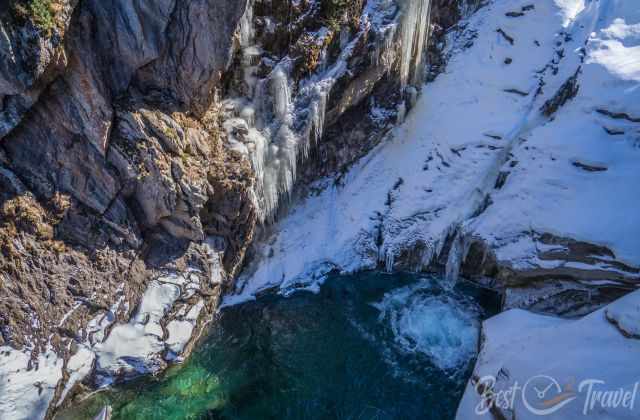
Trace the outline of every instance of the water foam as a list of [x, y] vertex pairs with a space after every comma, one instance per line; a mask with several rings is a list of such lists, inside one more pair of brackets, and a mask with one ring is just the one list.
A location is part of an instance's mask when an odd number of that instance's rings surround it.
[[479, 308], [453, 292], [439, 293], [430, 281], [424, 280], [417, 284], [400, 288], [386, 294], [382, 301], [373, 305], [380, 311], [379, 320], [388, 324], [393, 334], [396, 348], [404, 354], [420, 353], [425, 355], [439, 368], [443, 370], [460, 369], [466, 367], [476, 352], [479, 336]]

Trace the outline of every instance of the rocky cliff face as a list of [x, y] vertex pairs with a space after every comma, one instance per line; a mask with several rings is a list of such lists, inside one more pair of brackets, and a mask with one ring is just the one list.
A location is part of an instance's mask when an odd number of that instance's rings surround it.
[[[321, 1], [201, 0], [189, 1], [12, 0], [0, 6], [0, 317], [1, 372], [15, 378], [0, 406], [0, 417], [50, 417], [55, 407], [80, 390], [161, 368], [186, 354], [217, 304], [220, 293], [232, 284], [259, 225], [274, 220], [283, 200], [298, 186], [344, 169], [377, 143], [384, 133], [413, 105], [425, 75], [427, 56], [436, 72], [442, 32], [460, 17], [457, 0], [415, 0]], [[117, 340], [133, 344], [124, 351], [118, 350]]]

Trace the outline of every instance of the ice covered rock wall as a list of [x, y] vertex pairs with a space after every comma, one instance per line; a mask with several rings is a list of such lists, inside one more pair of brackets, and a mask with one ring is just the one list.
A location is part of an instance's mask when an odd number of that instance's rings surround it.
[[[333, 123], [343, 113], [366, 97], [367, 92], [352, 92], [357, 98], [342, 99], [344, 85], [358, 79], [359, 73], [374, 72], [365, 82], [372, 86], [357, 88], [370, 90], [385, 76], [397, 89], [398, 104], [389, 101], [401, 121], [408, 107], [413, 106], [425, 76], [425, 56], [430, 27], [429, 0], [372, 0], [362, 4], [353, 17], [356, 23], [340, 21], [332, 26], [319, 18], [314, 31], [306, 31], [300, 36], [310, 41], [305, 47], [314, 55], [313, 66], [301, 75], [299, 68], [300, 57], [296, 49], [279, 55], [266, 43], [269, 37], [263, 34], [257, 35], [256, 22], [260, 22], [262, 32], [276, 32], [272, 19], [278, 20], [278, 16], [255, 16], [255, 5], [250, 2], [243, 17], [239, 39], [242, 67], [234, 97], [229, 98], [225, 103], [226, 118], [225, 129], [234, 148], [249, 157], [256, 175], [256, 201], [261, 221], [273, 221], [280, 202], [288, 200], [299, 172], [298, 164], [304, 165], [312, 150], [323, 138], [326, 125]], [[316, 13], [319, 3], [310, 2], [306, 7], [300, 6], [299, 15]], [[341, 11], [346, 17], [351, 12]], [[332, 107], [338, 101], [339, 108]], [[271, 22], [265, 27], [265, 21]]]
[[640, 277], [638, 195], [638, 143], [637, 38], [634, 28], [638, 20], [637, 7], [627, 2], [504, 1], [492, 1], [450, 33], [446, 70], [427, 86], [407, 120], [344, 174], [318, 182], [316, 190], [290, 211], [258, 249], [256, 261], [243, 275], [228, 303], [250, 298], [258, 291], [271, 288], [287, 289], [320, 283], [327, 272], [377, 268], [440, 271], [452, 280], [461, 274], [505, 291], [505, 307], [523, 307], [571, 316], [587, 313], [636, 288]]

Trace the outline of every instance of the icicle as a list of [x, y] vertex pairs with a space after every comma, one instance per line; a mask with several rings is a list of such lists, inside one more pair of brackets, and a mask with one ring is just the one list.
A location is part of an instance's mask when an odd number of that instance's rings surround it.
[[253, 100], [253, 105], [256, 111], [255, 122], [256, 128], [260, 129], [264, 128], [265, 122], [263, 118], [265, 112], [268, 108], [267, 104], [268, 94], [268, 79], [261, 79], [257, 84], [255, 88]]
[[405, 101], [403, 101], [398, 105], [397, 110], [397, 115], [396, 120], [397, 124], [400, 124], [404, 122], [406, 115], [406, 106]]
[[250, 97], [254, 95], [255, 86], [258, 80], [257, 75], [258, 68], [257, 65], [259, 64], [261, 53], [260, 49], [254, 46], [243, 48], [243, 78], [247, 90], [246, 94]]
[[312, 107], [313, 111], [313, 118], [312, 118], [314, 129], [314, 141], [317, 142], [322, 138], [324, 129], [324, 123], [326, 115], [327, 94], [323, 89], [318, 89], [317, 96], [318, 94], [318, 99], [314, 103]]
[[449, 252], [445, 268], [445, 283], [451, 286], [455, 285], [457, 281], [459, 276], [460, 266], [460, 253], [458, 239], [456, 238], [453, 242]]
[[419, 84], [423, 66], [423, 52], [427, 42], [429, 24], [430, 0], [406, 0], [403, 4], [403, 14], [401, 28], [400, 80], [402, 90], [409, 84]]
[[406, 88], [406, 92], [407, 94], [410, 107], [412, 108], [416, 105], [418, 96], [418, 91], [414, 86], [410, 86]]
[[382, 33], [382, 41], [377, 42], [375, 45], [372, 58], [373, 63], [377, 66], [383, 67], [386, 73], [392, 68], [397, 53], [394, 47], [394, 42], [398, 25], [393, 25], [389, 25]]
[[239, 117], [245, 120], [250, 127], [254, 127], [256, 122], [255, 119], [255, 110], [253, 106], [246, 106], [240, 111], [239, 116]]
[[468, 254], [470, 243], [466, 235], [456, 232], [449, 251], [445, 268], [445, 283], [452, 288], [457, 283], [462, 265]]
[[248, 47], [253, 41], [255, 36], [255, 32], [253, 22], [253, 1], [248, 1], [246, 7], [245, 11], [242, 16], [240, 20], [238, 28], [238, 32], [239, 42], [241, 47]]
[[416, 265], [414, 268], [414, 272], [420, 272], [424, 270], [429, 268], [433, 259], [434, 255], [434, 248], [429, 244], [425, 244], [425, 248], [420, 251], [420, 256], [416, 260]]
[[321, 73], [325, 71], [327, 67], [327, 48], [322, 48], [321, 52], [320, 50], [319, 63], [318, 69]]
[[273, 110], [276, 117], [280, 122], [285, 122], [290, 112], [290, 98], [289, 81], [287, 76], [281, 68], [277, 67], [272, 73], [269, 79], [270, 81], [271, 93], [273, 96], [274, 108]]
[[391, 70], [393, 64], [396, 57], [396, 51], [394, 47], [394, 41], [396, 34], [398, 26], [394, 24], [386, 33], [384, 41], [384, 48], [381, 59], [381, 62], [387, 72]]
[[393, 251], [389, 248], [387, 248], [385, 254], [385, 271], [390, 274], [393, 270], [393, 269], [395, 262], [395, 256]]

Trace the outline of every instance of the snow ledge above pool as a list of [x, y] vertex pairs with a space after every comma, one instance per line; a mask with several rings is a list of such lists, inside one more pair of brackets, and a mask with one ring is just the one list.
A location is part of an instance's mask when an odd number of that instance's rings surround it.
[[[483, 343], [472, 377], [468, 384], [457, 413], [457, 420], [486, 419], [513, 419], [524, 420], [541, 418], [534, 410], [549, 410], [546, 419], [637, 419], [640, 415], [640, 339], [631, 337], [616, 324], [638, 327], [640, 323], [640, 291], [636, 291], [589, 315], [577, 320], [569, 320], [539, 315], [520, 310], [511, 310], [500, 314], [484, 322], [482, 327]], [[489, 387], [494, 395], [507, 396], [506, 400], [500, 397], [495, 399], [497, 408], [485, 410], [492, 406], [480, 394], [489, 395]], [[593, 402], [598, 392], [619, 391], [610, 401], [606, 398]], [[548, 393], [540, 400], [532, 387], [536, 385], [540, 391], [550, 385]], [[562, 391], [558, 392], [552, 379], [561, 386]], [[509, 395], [504, 392], [513, 389], [517, 390]], [[622, 406], [626, 394], [627, 405]]]

